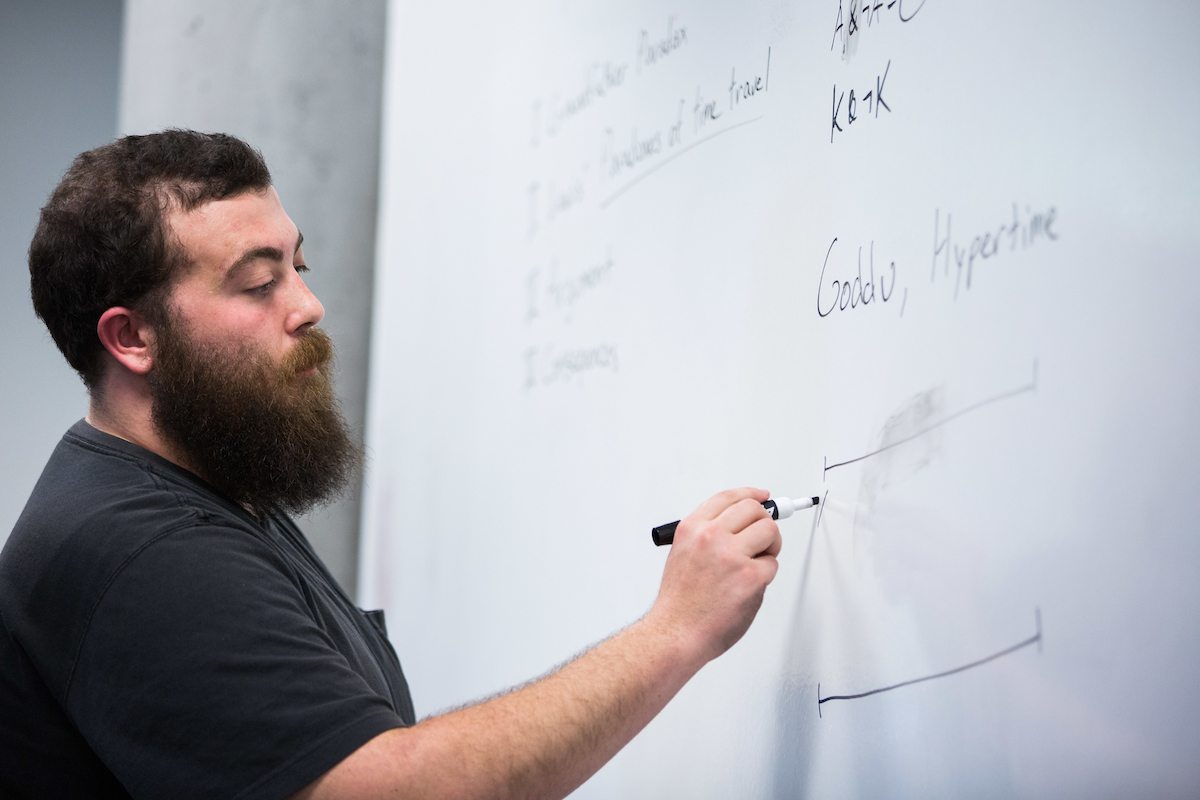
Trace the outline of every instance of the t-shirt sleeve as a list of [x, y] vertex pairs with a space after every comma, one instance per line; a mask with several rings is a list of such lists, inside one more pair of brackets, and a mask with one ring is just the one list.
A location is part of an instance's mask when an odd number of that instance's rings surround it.
[[272, 550], [244, 530], [200, 526], [163, 535], [125, 562], [95, 607], [67, 691], [67, 711], [92, 748], [134, 797], [280, 798], [298, 791], [380, 732], [403, 725], [388, 703], [354, 671], [310, 613], [302, 590]]

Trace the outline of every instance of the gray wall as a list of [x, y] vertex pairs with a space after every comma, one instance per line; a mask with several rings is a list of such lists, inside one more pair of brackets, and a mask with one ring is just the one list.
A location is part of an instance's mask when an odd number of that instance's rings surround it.
[[6, 539], [52, 449], [67, 427], [86, 413], [87, 399], [83, 384], [69, 368], [31, 308], [26, 254], [40, 207], [76, 154], [112, 140], [116, 130], [122, 6], [119, 0], [0, 0], [0, 339], [4, 344], [4, 369], [0, 387], [0, 544]]
[[[343, 0], [324, 2], [297, 0], [126, 0], [118, 127], [121, 134], [143, 133], [173, 126], [238, 134], [263, 152], [286, 210], [304, 233], [306, 260], [312, 270], [305, 280], [327, 309], [324, 325], [338, 346], [338, 388], [348, 420], [362, 434], [365, 404], [379, 157], [380, 111], [385, 11], [385, 0]], [[360, 497], [357, 488], [351, 497], [298, 521], [333, 573], [351, 593], [355, 592]]]

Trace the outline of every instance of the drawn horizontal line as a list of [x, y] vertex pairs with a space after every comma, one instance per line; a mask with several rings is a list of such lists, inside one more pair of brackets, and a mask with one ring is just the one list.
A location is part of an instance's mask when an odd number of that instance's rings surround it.
[[850, 700], [862, 698], [904, 687], [956, 674], [977, 667], [1035, 644], [1039, 644], [1039, 653], [1041, 649], [1042, 633], [1040, 608], [1035, 608], [1035, 615], [1036, 631], [1035, 635], [1005, 649], [981, 659], [946, 671], [855, 694], [841, 695], [832, 695], [824, 698], [820, 697], [820, 682], [817, 686], [819, 717], [821, 704], [835, 700]]
[[832, 464], [825, 463], [823, 475], [831, 470], [861, 461], [879, 454], [898, 446], [912, 441], [958, 418], [991, 404], [1027, 393], [1035, 391], [1037, 384], [1037, 360], [1033, 365], [1033, 377], [1031, 383], [977, 402], [952, 414], [936, 423], [916, 433], [867, 453], [854, 458]]
[[733, 130], [760, 120], [766, 115], [760, 116], [731, 125], [702, 138], [684, 147], [632, 179], [606, 198], [600, 204], [600, 208], [605, 209], [618, 197], [642, 180], [694, 148]]

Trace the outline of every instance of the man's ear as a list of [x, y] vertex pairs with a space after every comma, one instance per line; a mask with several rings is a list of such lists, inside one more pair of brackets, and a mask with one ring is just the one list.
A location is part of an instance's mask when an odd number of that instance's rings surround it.
[[113, 307], [108, 309], [101, 315], [97, 327], [97, 333], [102, 344], [111, 356], [127, 369], [138, 375], [145, 375], [152, 369], [153, 361], [151, 349], [154, 342], [154, 330], [144, 317], [137, 312], [124, 307]]

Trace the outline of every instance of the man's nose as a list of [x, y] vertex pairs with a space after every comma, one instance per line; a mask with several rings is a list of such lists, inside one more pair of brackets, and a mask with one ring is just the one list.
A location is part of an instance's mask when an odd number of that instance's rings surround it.
[[322, 304], [308, 288], [298, 273], [294, 273], [292, 296], [289, 300], [293, 307], [289, 314], [288, 327], [288, 333], [296, 333], [319, 323], [324, 318], [324, 309]]

